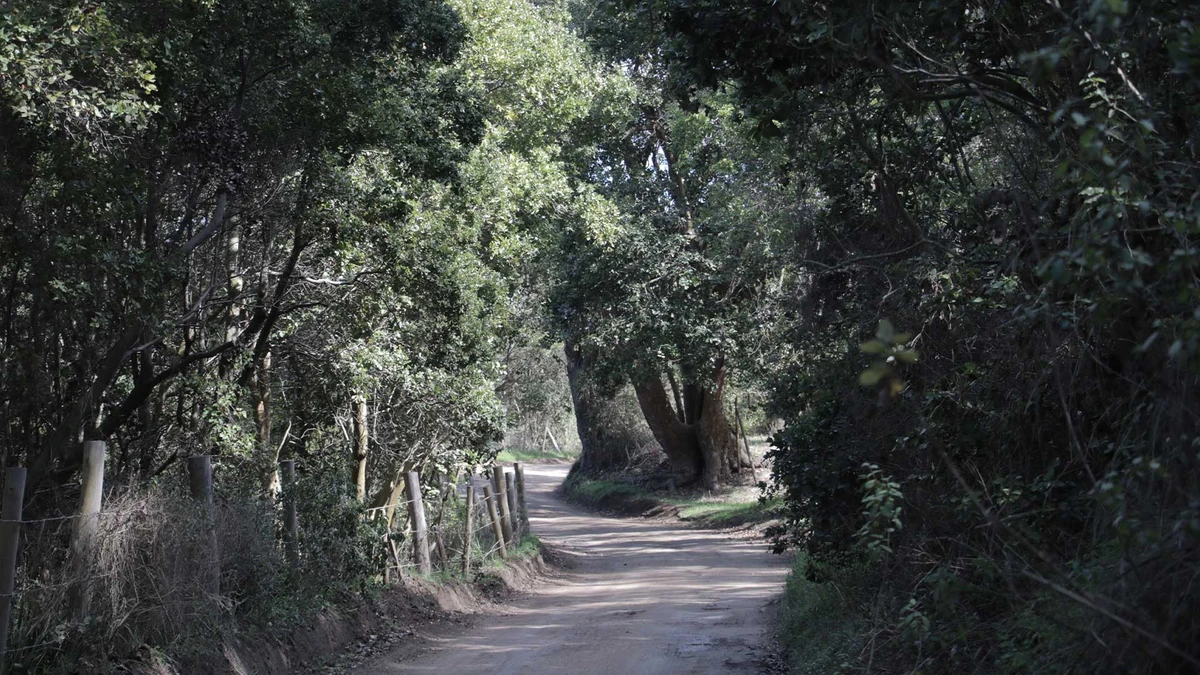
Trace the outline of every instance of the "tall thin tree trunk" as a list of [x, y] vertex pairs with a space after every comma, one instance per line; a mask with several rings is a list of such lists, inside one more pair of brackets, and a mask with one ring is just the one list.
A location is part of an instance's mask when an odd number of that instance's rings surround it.
[[684, 402], [682, 396], [681, 391], [675, 376], [673, 367], [668, 366], [666, 373], [668, 381], [670, 385], [675, 403], [675, 408], [680, 421], [686, 422]]
[[[135, 371], [135, 382], [140, 385], [153, 378], [153, 362], [150, 348], [145, 348], [138, 354]], [[154, 425], [154, 418], [150, 396], [138, 407], [137, 417], [139, 424], [144, 434], [149, 434]], [[139, 475], [145, 478], [151, 474], [155, 459], [155, 442], [143, 448], [138, 468]], [[142, 333], [140, 339], [144, 345], [151, 341], [152, 332], [147, 328]]]
[[278, 495], [281, 486], [278, 468], [278, 448], [273, 445], [271, 435], [271, 352], [266, 351], [255, 367], [254, 393], [256, 426], [256, 438], [261, 466], [263, 488], [265, 493], [272, 496]]
[[240, 250], [240, 235], [236, 226], [230, 223], [226, 252], [227, 258], [228, 282], [227, 289], [230, 301], [229, 306], [229, 321], [226, 331], [226, 341], [231, 341], [237, 336], [241, 314], [241, 295], [244, 285], [243, 277], [239, 274], [238, 261]]
[[356, 396], [354, 402], [355, 406], [354, 425], [354, 480], [356, 488], [356, 495], [359, 502], [363, 502], [366, 498], [367, 476], [367, 451], [369, 434], [367, 423], [367, 404], [365, 396]]

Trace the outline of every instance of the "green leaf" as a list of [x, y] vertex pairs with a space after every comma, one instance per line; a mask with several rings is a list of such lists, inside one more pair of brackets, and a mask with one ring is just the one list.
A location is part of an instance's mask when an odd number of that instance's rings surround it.
[[878, 339], [888, 343], [893, 343], [895, 338], [895, 330], [893, 325], [887, 318], [880, 321], [876, 334]]
[[882, 354], [888, 348], [881, 340], [872, 340], [860, 345], [860, 350], [865, 353], [872, 354]]
[[877, 367], [873, 367], [860, 374], [859, 381], [862, 386], [873, 386], [877, 385], [886, 373], [886, 369]]

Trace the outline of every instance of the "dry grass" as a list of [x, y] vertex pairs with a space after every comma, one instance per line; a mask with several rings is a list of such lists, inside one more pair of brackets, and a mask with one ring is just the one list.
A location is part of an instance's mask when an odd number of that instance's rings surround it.
[[[219, 505], [211, 519], [195, 502], [159, 492], [143, 492], [114, 497], [94, 520], [97, 529], [90, 550], [82, 556], [69, 551], [71, 534], [79, 519], [65, 519], [31, 523], [23, 527], [23, 557], [15, 598], [10, 663], [19, 670], [38, 672], [77, 672], [89, 669], [102, 670], [111, 657], [131, 653], [143, 645], [167, 645], [215, 632], [234, 611], [234, 605], [274, 589], [284, 582], [282, 560], [276, 545], [270, 510], [258, 503], [236, 503]], [[212, 533], [216, 534], [220, 568], [213, 567]], [[220, 593], [214, 593], [212, 569], [220, 569]]]
[[[162, 488], [106, 495], [103, 511], [91, 519], [96, 531], [84, 555], [71, 552], [72, 533], [80, 520], [69, 514], [44, 514], [22, 525], [22, 555], [17, 582], [8, 664], [15, 673], [103, 673], [118, 667], [121, 661], [148, 649], [184, 659], [204, 652], [234, 631], [244, 636], [293, 628], [328, 606], [357, 602], [399, 577], [416, 575], [412, 544], [403, 504], [390, 532], [381, 511], [367, 511], [350, 495], [315, 478], [298, 487], [300, 534], [297, 567], [292, 568], [278, 526], [281, 515], [273, 502], [255, 497], [223, 497], [210, 512], [194, 499]], [[447, 483], [444, 497], [428, 492], [425, 500], [435, 578], [462, 575], [462, 550], [468, 543], [465, 531], [465, 504]], [[476, 505], [471, 539], [473, 571], [490, 566], [496, 546], [481, 500]]]

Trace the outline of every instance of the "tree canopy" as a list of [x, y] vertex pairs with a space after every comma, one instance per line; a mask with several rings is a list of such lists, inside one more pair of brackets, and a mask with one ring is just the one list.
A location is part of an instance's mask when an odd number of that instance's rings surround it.
[[370, 504], [395, 507], [402, 471], [455, 473], [492, 459], [506, 428], [545, 427], [573, 409], [586, 471], [621, 465], [631, 434], [653, 437], [664, 453], [663, 474], [711, 488], [748, 479], [729, 419], [730, 394], [761, 391], [765, 414], [777, 421], [766, 493], [787, 505], [771, 544], [802, 552], [794, 583], [822, 604], [839, 592], [838, 647], [794, 649], [797, 672], [1179, 672], [1200, 666], [1194, 555], [1200, 533], [1198, 462], [1200, 37], [1189, 2], [906, 0], [831, 3], [796, 0], [175, 0], [13, 0], [0, 9], [0, 442], [5, 463], [30, 467], [30, 507], [47, 511], [75, 494], [83, 440], [108, 440], [121, 485], [153, 485], [190, 454], [212, 454], [241, 494], [274, 498], [282, 457]]

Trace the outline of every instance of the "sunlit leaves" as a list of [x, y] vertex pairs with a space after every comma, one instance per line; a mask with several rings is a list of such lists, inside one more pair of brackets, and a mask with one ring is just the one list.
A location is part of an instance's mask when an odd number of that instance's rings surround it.
[[0, 100], [21, 118], [48, 131], [66, 132], [80, 147], [94, 149], [112, 142], [114, 136], [127, 134], [144, 127], [158, 107], [152, 96], [156, 89], [154, 63], [141, 56], [146, 44], [145, 38], [125, 33], [112, 23], [104, 7], [70, 6], [65, 8], [39, 7], [18, 3], [0, 13]]

